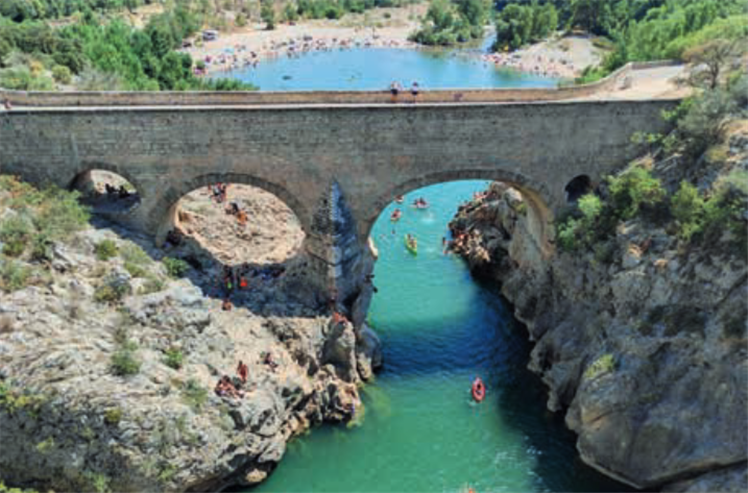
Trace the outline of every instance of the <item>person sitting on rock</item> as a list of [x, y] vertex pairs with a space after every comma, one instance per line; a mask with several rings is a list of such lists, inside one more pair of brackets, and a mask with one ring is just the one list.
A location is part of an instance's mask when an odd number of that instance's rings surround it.
[[265, 355], [264, 360], [264, 364], [270, 366], [271, 370], [275, 371], [278, 365], [274, 360], [272, 356], [271, 352], [268, 351]]
[[222, 303], [222, 310], [225, 311], [231, 311], [232, 309], [232, 304], [230, 300], [231, 299], [225, 298]]
[[248, 282], [245, 276], [243, 274], [240, 278], [239, 283], [239, 289], [242, 290], [247, 290], [248, 288]]
[[243, 385], [247, 383], [248, 375], [248, 366], [245, 364], [240, 360], [237, 367], [237, 372], [240, 378]]

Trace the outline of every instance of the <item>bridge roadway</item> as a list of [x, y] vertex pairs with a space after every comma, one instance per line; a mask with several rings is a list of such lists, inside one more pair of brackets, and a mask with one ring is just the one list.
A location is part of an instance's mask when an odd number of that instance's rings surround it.
[[597, 99], [590, 94], [629, 89], [627, 79], [638, 71], [661, 67], [627, 68], [591, 86], [560, 89], [463, 91], [457, 101], [453, 91], [425, 91], [416, 103], [391, 104], [384, 92], [334, 93], [0, 93], [13, 101], [14, 110], [0, 113], [0, 172], [19, 175], [27, 180], [71, 187], [96, 168], [116, 172], [132, 183], [140, 196], [139, 206], [113, 218], [162, 240], [175, 221], [177, 200], [194, 189], [216, 182], [242, 183], [257, 186], [275, 194], [293, 210], [307, 236], [304, 250], [316, 264], [313, 282], [321, 292], [335, 286], [342, 298], [362, 291], [363, 276], [371, 270], [367, 239], [374, 221], [394, 196], [431, 184], [462, 179], [502, 180], [517, 187], [527, 199], [531, 232], [539, 250], [545, 256], [553, 251], [553, 213], [565, 204], [565, 186], [580, 175], [595, 183], [637, 154], [629, 139], [635, 131], [658, 132], [668, 127], [659, 115], [678, 104], [680, 95], [669, 93], [657, 98]]

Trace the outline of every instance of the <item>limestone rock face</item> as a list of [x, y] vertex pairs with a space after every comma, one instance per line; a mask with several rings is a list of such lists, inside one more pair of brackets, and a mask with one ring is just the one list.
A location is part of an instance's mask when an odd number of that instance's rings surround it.
[[[578, 434], [577, 448], [584, 461], [602, 472], [639, 488], [664, 488], [669, 491], [745, 491], [748, 442], [748, 358], [746, 330], [748, 290], [746, 258], [718, 245], [728, 239], [714, 239], [717, 245], [678, 251], [678, 240], [657, 227], [635, 221], [624, 223], [610, 243], [609, 258], [604, 261], [594, 252], [560, 253], [546, 259], [531, 240], [526, 216], [517, 213], [517, 194], [500, 185], [492, 185], [487, 199], [464, 206], [451, 225], [456, 236], [463, 233], [468, 240], [457, 247], [480, 276], [489, 276], [501, 283], [503, 294], [514, 304], [515, 316], [526, 324], [530, 339], [536, 341], [529, 366], [549, 387], [548, 409], [565, 412], [567, 425]], [[740, 142], [732, 138], [731, 145], [735, 150]], [[748, 156], [748, 146], [744, 145], [741, 156]]]
[[[258, 301], [267, 294], [261, 289], [252, 292], [252, 303], [223, 312], [220, 298], [209, 298], [189, 279], [168, 280], [160, 263], [149, 261], [148, 271], [165, 279], [162, 290], [148, 294], [140, 292], [144, 279], [129, 277], [120, 258], [97, 263], [92, 246], [105, 238], [115, 241], [121, 249], [126, 241], [109, 230], [81, 231], [79, 240], [55, 248], [50, 281], [0, 295], [0, 471], [6, 484], [64, 491], [90, 491], [105, 487], [111, 491], [214, 491], [231, 484], [249, 485], [264, 480], [284, 455], [287, 441], [316, 424], [351, 420], [362, 406], [356, 384], [378, 361], [378, 338], [368, 327], [359, 337], [350, 323], [333, 323], [328, 314], [277, 295]], [[239, 359], [250, 367], [243, 398], [220, 397], [212, 391], [221, 375], [235, 375]], [[118, 307], [94, 301], [94, 288], [105, 283], [116, 286], [126, 282], [134, 287]], [[130, 376], [116, 372], [114, 361], [125, 353], [138, 364]], [[180, 352], [183, 360], [178, 368], [167, 365], [167, 353]], [[369, 366], [359, 364], [358, 355], [367, 355]], [[267, 314], [259, 315], [257, 306], [265, 307]], [[271, 354], [273, 364], [266, 364], [267, 354]]]

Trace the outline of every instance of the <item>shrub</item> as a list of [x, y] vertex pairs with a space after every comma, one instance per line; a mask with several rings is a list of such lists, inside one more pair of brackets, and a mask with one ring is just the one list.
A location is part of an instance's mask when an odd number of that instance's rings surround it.
[[151, 258], [141, 247], [136, 244], [132, 243], [125, 243], [120, 249], [120, 256], [127, 262], [140, 265], [147, 264], [151, 262]]
[[141, 266], [131, 262], [125, 262], [124, 267], [125, 269], [133, 278], [146, 277], [147, 271]]
[[59, 65], [55, 65], [52, 70], [52, 75], [55, 81], [61, 84], [70, 84], [72, 80], [72, 73], [67, 66]]
[[45, 234], [52, 240], [64, 240], [68, 238], [74, 233], [84, 228], [87, 224], [90, 217], [89, 209], [79, 203], [80, 192], [75, 191], [71, 192], [55, 187], [50, 187], [38, 193], [38, 206], [33, 219], [34, 224], [38, 231]]
[[235, 25], [238, 27], [243, 27], [247, 25], [247, 18], [245, 14], [240, 12], [235, 17]]
[[49, 261], [52, 257], [52, 249], [53, 243], [49, 237], [44, 233], [36, 233], [32, 238], [32, 245], [31, 258], [36, 261]]
[[15, 291], [26, 287], [29, 278], [31, 274], [30, 269], [21, 263], [12, 259], [0, 257], [0, 286], [4, 291], [9, 292]]
[[164, 363], [168, 366], [174, 369], [179, 370], [183, 364], [184, 356], [181, 350], [174, 348], [170, 348], [165, 351]]
[[94, 301], [113, 304], [121, 301], [128, 292], [127, 285], [115, 285], [106, 283], [97, 287], [94, 292]]
[[615, 362], [614, 357], [611, 353], [606, 353], [597, 358], [590, 366], [588, 366], [584, 373], [584, 379], [593, 379], [603, 374], [613, 372], [615, 369]]
[[141, 363], [136, 357], [135, 353], [137, 346], [133, 343], [126, 344], [112, 355], [111, 362], [111, 369], [114, 374], [118, 376], [124, 376], [135, 375], [140, 371]]
[[187, 380], [182, 389], [183, 400], [196, 411], [200, 411], [208, 399], [208, 391], [199, 384], [195, 379], [192, 378]]
[[733, 95], [726, 91], [719, 89], [705, 92], [700, 97], [695, 98], [687, 110], [678, 121], [678, 129], [683, 135], [686, 140], [688, 153], [694, 157], [701, 155], [708, 147], [718, 142], [722, 137], [729, 121], [729, 116], [737, 110], [737, 104]]
[[102, 261], [106, 261], [116, 256], [118, 252], [118, 249], [116, 244], [113, 240], [105, 239], [95, 245], [95, 253], [98, 259]]
[[46, 454], [55, 447], [55, 442], [53, 437], [49, 437], [43, 441], [39, 442], [35, 447], [38, 452], [42, 454]]
[[691, 237], [701, 230], [704, 210], [704, 200], [699, 196], [697, 188], [686, 181], [682, 181], [679, 190], [674, 194], [671, 200], [671, 209], [678, 226], [678, 236], [686, 242], [690, 241]]
[[104, 420], [108, 425], [117, 426], [121, 420], [122, 414], [123, 414], [121, 408], [110, 408], [105, 411]]
[[661, 185], [659, 179], [653, 177], [649, 171], [641, 167], [636, 166], [615, 177], [608, 177], [610, 195], [614, 213], [619, 219], [627, 220], [635, 217], [643, 206], [654, 206], [662, 202], [665, 196], [665, 192]]
[[23, 253], [32, 232], [32, 227], [28, 220], [18, 215], [16, 215], [4, 221], [0, 227], [0, 239], [3, 243], [2, 253], [10, 256], [17, 257]]
[[148, 276], [146, 281], [139, 291], [139, 295], [145, 295], [157, 292], [163, 290], [165, 286], [165, 282], [160, 278], [156, 276], [151, 275]]
[[168, 257], [164, 257], [162, 261], [166, 269], [169, 276], [173, 278], [178, 278], [183, 277], [189, 268], [189, 264], [187, 264], [184, 260]]

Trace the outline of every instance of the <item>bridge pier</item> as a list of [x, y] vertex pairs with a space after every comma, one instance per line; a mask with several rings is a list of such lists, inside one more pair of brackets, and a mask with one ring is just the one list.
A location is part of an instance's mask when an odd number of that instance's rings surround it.
[[369, 276], [373, 270], [375, 259], [368, 244], [360, 244], [357, 223], [337, 182], [333, 181], [319, 202], [312, 219], [311, 231], [307, 235], [304, 247], [311, 264], [310, 280], [314, 285], [315, 290], [329, 302], [334, 299], [336, 310], [347, 315], [357, 330], [361, 328], [364, 322], [373, 291]]

